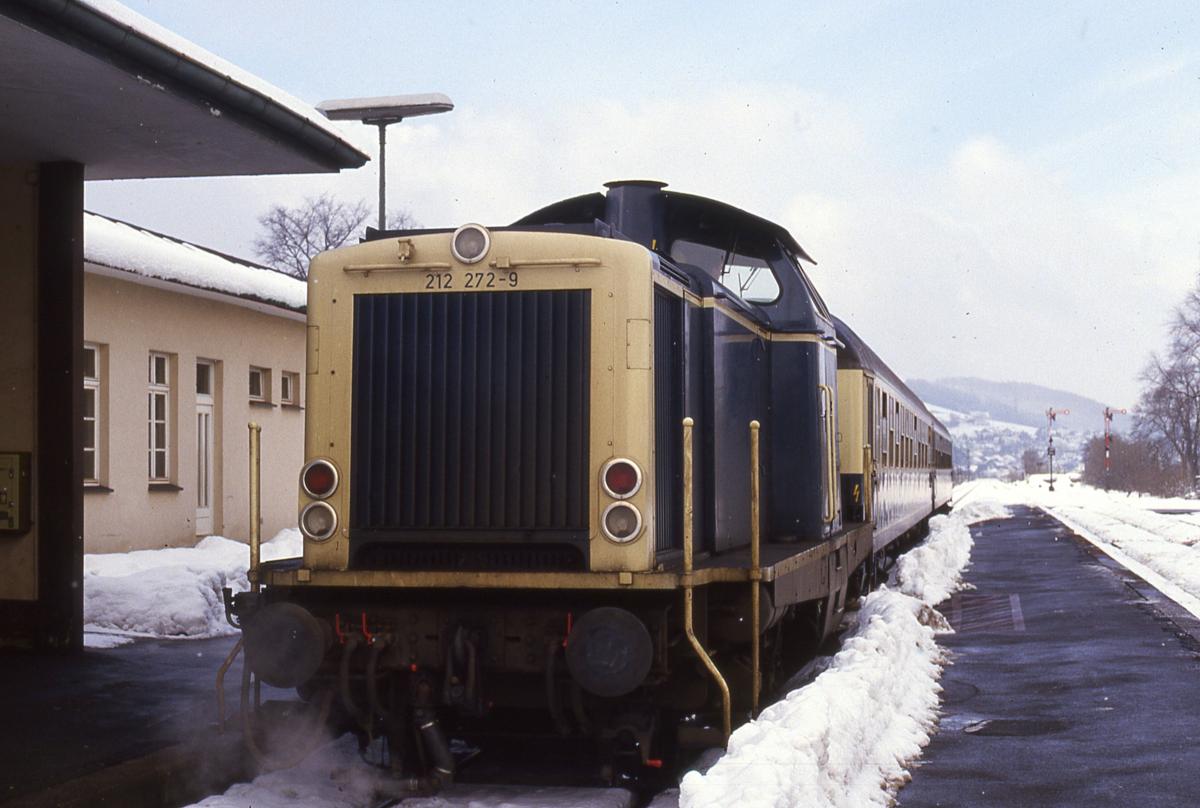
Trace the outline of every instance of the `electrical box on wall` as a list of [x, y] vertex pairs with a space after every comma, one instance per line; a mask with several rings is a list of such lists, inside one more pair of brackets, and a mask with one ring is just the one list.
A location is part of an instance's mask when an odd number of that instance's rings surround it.
[[0, 535], [19, 535], [28, 532], [30, 525], [30, 452], [0, 452]]

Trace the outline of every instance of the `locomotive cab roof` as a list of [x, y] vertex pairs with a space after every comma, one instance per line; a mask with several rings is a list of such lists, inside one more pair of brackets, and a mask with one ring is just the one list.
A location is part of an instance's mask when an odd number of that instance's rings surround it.
[[[814, 332], [833, 337], [834, 327], [828, 309], [806, 274], [801, 262], [815, 265], [815, 261], [783, 226], [728, 204], [700, 196], [667, 191], [663, 183], [648, 181], [609, 182], [606, 193], [595, 192], [562, 200], [528, 214], [507, 227], [490, 228], [495, 231], [539, 231], [566, 232], [629, 240], [643, 245], [655, 255], [660, 267], [699, 296], [722, 298], [751, 319], [775, 331]], [[367, 240], [405, 235], [450, 232], [450, 228], [380, 232], [368, 227]]]

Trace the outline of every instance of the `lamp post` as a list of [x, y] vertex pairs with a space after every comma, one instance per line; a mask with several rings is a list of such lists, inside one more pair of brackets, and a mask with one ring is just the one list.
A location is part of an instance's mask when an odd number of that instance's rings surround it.
[[365, 124], [379, 127], [379, 197], [378, 230], [386, 230], [386, 127], [407, 118], [441, 113], [450, 111], [455, 107], [446, 95], [439, 93], [330, 100], [318, 104], [317, 109], [330, 120], [358, 120]]
[[1055, 449], [1053, 441], [1052, 429], [1058, 415], [1066, 415], [1070, 413], [1069, 409], [1056, 409], [1052, 407], [1045, 411], [1048, 419], [1048, 448], [1047, 452], [1049, 459], [1049, 491], [1054, 492], [1054, 463]]

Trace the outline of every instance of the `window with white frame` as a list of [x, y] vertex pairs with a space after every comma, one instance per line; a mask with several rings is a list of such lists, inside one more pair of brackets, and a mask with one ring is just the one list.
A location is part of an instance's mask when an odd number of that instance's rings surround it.
[[85, 484], [96, 485], [100, 484], [101, 452], [100, 431], [102, 423], [101, 403], [100, 359], [98, 346], [91, 344], [84, 344], [83, 399], [83, 479]]
[[250, 401], [269, 402], [271, 389], [270, 384], [270, 370], [260, 367], [250, 366], [249, 370], [248, 391]]
[[169, 481], [170, 393], [170, 357], [166, 354], [152, 352], [149, 356], [148, 391], [148, 477], [151, 482]]
[[285, 371], [281, 373], [281, 395], [280, 400], [283, 405], [296, 406], [300, 406], [299, 379], [299, 374], [294, 372]]

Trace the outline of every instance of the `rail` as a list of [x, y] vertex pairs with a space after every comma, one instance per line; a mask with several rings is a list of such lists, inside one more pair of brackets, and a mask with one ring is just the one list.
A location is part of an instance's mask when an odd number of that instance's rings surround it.
[[731, 703], [729, 685], [694, 633], [694, 582], [693, 577], [694, 559], [693, 444], [694, 419], [687, 417], [682, 420], [683, 438], [683, 550], [684, 629], [689, 643], [721, 691], [722, 700], [723, 737], [726, 743], [731, 733]]

